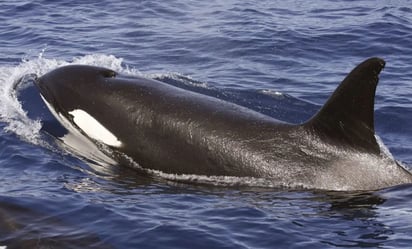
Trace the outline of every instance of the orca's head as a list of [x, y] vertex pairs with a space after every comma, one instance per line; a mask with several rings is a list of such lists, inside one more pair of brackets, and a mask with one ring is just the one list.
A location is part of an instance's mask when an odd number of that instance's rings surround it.
[[39, 90], [42, 97], [48, 104], [52, 106], [55, 111], [66, 116], [69, 112], [83, 107], [93, 101], [93, 96], [101, 89], [101, 85], [105, 83], [107, 79], [116, 77], [117, 73], [112, 70], [100, 67], [81, 65], [71, 65], [58, 68], [38, 78], [35, 83]]
[[116, 77], [117, 73], [109, 69], [99, 67], [79, 65], [72, 65], [56, 69], [38, 78], [35, 83], [39, 90], [41, 96], [50, 110], [62, 125], [68, 129], [73, 128], [80, 130], [89, 137], [110, 146], [118, 147], [122, 144], [114, 134], [106, 127], [107, 123], [104, 118], [106, 106], [106, 98], [111, 92], [109, 87], [113, 82], [110, 80]]

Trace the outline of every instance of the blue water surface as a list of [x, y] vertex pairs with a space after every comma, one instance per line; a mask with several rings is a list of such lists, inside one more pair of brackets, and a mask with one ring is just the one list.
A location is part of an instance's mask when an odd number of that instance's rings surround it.
[[200, 185], [141, 175], [134, 170], [117, 166], [100, 167], [61, 148], [52, 137], [41, 132], [41, 123], [29, 114], [37, 105], [29, 94], [19, 98], [25, 87], [17, 87], [23, 75], [40, 75], [61, 65], [76, 63], [104, 66], [150, 77], [239, 104], [287, 122], [301, 123], [317, 111], [348, 72], [367, 57], [379, 56], [387, 61], [377, 90], [375, 120], [376, 132], [397, 160], [412, 169], [412, 8], [409, 1], [331, 1], [327, 0], [305, 1], [188, 1], [182, 0], [160, 1], [103, 1], [42, 0], [38, 1], [0, 1], [0, 151], [0, 247], [15, 248], [336, 248], [410, 248], [412, 244], [412, 186], [400, 186], [373, 192], [337, 192], [267, 188], [260, 186], [215, 186], [211, 184]]

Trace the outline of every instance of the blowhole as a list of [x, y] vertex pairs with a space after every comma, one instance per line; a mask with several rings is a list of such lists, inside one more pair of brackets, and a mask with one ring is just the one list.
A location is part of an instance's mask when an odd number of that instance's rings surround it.
[[104, 70], [102, 73], [105, 78], [112, 78], [116, 77], [117, 73], [115, 71], [109, 70]]

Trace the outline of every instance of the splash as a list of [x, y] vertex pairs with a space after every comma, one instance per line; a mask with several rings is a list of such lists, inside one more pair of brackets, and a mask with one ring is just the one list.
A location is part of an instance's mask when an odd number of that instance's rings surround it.
[[24, 61], [20, 64], [14, 67], [10, 66], [4, 66], [0, 67], [0, 121], [6, 122], [5, 131], [14, 133], [24, 139], [34, 143], [38, 143], [39, 136], [39, 131], [41, 127], [41, 124], [39, 120], [32, 120], [27, 117], [27, 113], [23, 110], [21, 104], [17, 99], [15, 90], [16, 84], [18, 84], [21, 78], [29, 74], [34, 74], [38, 75], [48, 70], [49, 67], [53, 67], [53, 64], [57, 64], [57, 61], [51, 61], [47, 63], [44, 63], [43, 59], [39, 58], [37, 60], [31, 61]]

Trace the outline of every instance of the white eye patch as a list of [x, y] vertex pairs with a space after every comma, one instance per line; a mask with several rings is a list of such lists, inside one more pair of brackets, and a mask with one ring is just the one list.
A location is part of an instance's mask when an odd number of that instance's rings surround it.
[[107, 145], [116, 147], [120, 147], [122, 144], [113, 133], [112, 133], [107, 129], [100, 123], [85, 111], [77, 109], [68, 113], [73, 116], [73, 120], [76, 125], [91, 138], [101, 142]]

